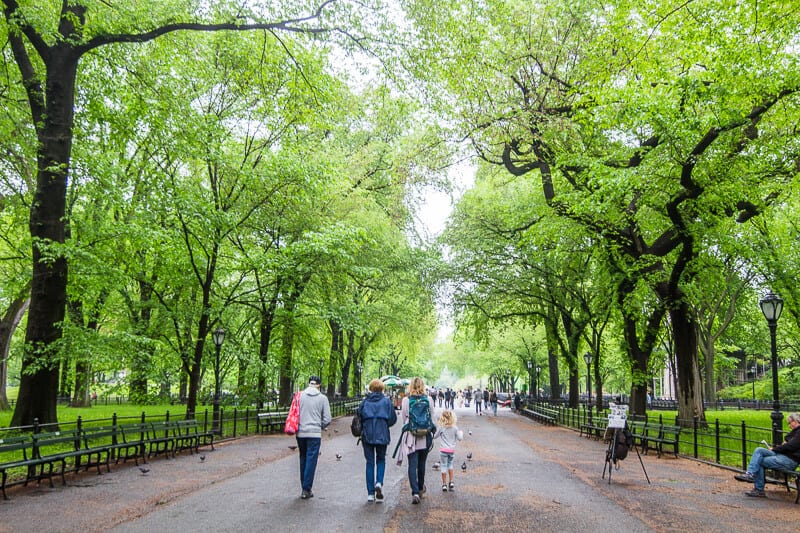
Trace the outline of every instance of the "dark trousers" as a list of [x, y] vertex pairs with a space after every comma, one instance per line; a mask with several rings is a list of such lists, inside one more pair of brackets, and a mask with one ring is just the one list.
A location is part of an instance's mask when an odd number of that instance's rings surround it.
[[366, 484], [368, 494], [373, 495], [375, 492], [375, 483], [383, 484], [386, 461], [386, 445], [372, 445], [362, 441], [363, 448], [366, 461]]
[[304, 438], [296, 437], [297, 441], [300, 461], [300, 475], [302, 490], [307, 491], [311, 491], [313, 484], [320, 448], [321, 438]]
[[408, 464], [408, 475], [412, 494], [419, 495], [421, 490], [425, 485], [425, 472], [428, 453], [427, 449], [420, 449], [407, 456]]

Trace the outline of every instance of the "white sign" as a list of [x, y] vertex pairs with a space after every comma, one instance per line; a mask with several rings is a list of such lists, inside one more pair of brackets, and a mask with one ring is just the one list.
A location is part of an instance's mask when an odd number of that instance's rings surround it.
[[628, 405], [618, 405], [613, 403], [609, 403], [610, 411], [608, 418], [608, 428], [617, 429], [621, 429], [625, 427], [627, 418], [627, 414], [629, 407]]

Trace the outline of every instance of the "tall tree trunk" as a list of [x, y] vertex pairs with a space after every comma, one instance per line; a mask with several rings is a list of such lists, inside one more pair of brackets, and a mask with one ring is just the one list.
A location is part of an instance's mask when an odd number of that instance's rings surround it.
[[76, 362], [75, 377], [75, 388], [73, 397], [71, 403], [72, 407], [86, 407], [91, 406], [90, 394], [91, 380], [91, 365], [84, 361], [80, 360]]
[[705, 424], [705, 414], [702, 400], [701, 379], [697, 353], [697, 331], [694, 321], [687, 305], [683, 303], [670, 309], [670, 318], [674, 335], [675, 351], [678, 377], [678, 417], [682, 425], [689, 425], [696, 415]]
[[257, 395], [259, 408], [261, 408], [267, 396], [267, 368], [269, 360], [271, 339], [274, 325], [275, 313], [277, 306], [278, 290], [277, 285], [271, 296], [267, 307], [262, 307], [260, 314], [259, 335], [259, 366], [256, 391]]
[[[129, 385], [129, 394], [132, 404], [144, 404], [148, 399], [148, 379], [151, 369], [152, 349], [148, 347], [147, 349], [137, 348], [136, 353], [131, 356], [131, 363]], [[134, 328], [137, 334], [146, 337], [150, 329], [152, 313], [153, 280], [152, 276], [147, 280], [143, 274], [138, 283], [139, 291], [139, 310], [133, 314], [135, 322]]]
[[27, 309], [30, 301], [29, 296], [30, 285], [28, 283], [10, 304], [5, 313], [0, 321], [0, 410], [8, 410], [10, 406], [7, 395], [7, 381], [8, 361], [11, 341], [13, 334]]
[[331, 398], [335, 397], [336, 387], [336, 377], [339, 364], [343, 359], [343, 332], [341, 327], [335, 319], [329, 319], [329, 326], [331, 331], [330, 362], [328, 368], [327, 397]]
[[[67, 296], [67, 259], [59, 253], [54, 256], [46, 251], [50, 244], [64, 244], [67, 173], [70, 163], [74, 109], [74, 94], [78, 57], [67, 42], [49, 48], [45, 63], [46, 73], [44, 93], [34, 72], [19, 34], [12, 32], [9, 37], [12, 50], [25, 80], [29, 82], [26, 86], [33, 113], [33, 121], [37, 126], [38, 145], [36, 190], [31, 204], [29, 226], [32, 238], [32, 266], [31, 297], [26, 333], [26, 344], [23, 354], [21, 379], [18, 399], [11, 422], [12, 426], [32, 425], [35, 419], [40, 423], [57, 423], [58, 366], [55, 348], [61, 336], [60, 324], [64, 321]], [[60, 29], [70, 36], [73, 21], [64, 18]]]

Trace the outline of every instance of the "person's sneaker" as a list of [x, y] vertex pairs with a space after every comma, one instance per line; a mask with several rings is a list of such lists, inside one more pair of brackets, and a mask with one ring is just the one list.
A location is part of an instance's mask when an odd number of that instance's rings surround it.
[[453, 481], [452, 480], [449, 484], [449, 490], [452, 491], [454, 490], [455, 486]]
[[443, 492], [447, 492], [448, 489], [447, 484], [443, 484], [442, 486], [442, 490]]
[[749, 472], [745, 472], [744, 474], [736, 474], [734, 477], [736, 480], [744, 482], [754, 482], [754, 478], [753, 474]]
[[313, 498], [313, 493], [309, 490], [303, 490], [301, 494], [301, 499], [306, 499]]
[[377, 501], [383, 501], [382, 484], [380, 483], [376, 483], [375, 486], [375, 496]]
[[367, 498], [367, 502], [372, 503], [373, 501], [374, 503], [376, 499], [375, 495], [370, 494]]
[[745, 493], [746, 496], [753, 497], [765, 498], [766, 496], [764, 491], [762, 490], [753, 489], [753, 490], [746, 492]]
[[413, 494], [412, 497], [412, 504], [419, 504], [420, 502], [420, 496], [416, 494]]
[[383, 503], [384, 501], [384, 497], [382, 493], [380, 494], [376, 493], [378, 492], [376, 490], [375, 501], [377, 503]]

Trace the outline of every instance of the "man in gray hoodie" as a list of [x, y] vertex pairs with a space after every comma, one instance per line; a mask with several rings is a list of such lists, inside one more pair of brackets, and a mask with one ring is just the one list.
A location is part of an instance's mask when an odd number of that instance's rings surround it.
[[312, 487], [321, 443], [322, 430], [330, 424], [332, 419], [329, 402], [326, 396], [319, 391], [321, 380], [318, 376], [312, 376], [309, 380], [307, 388], [301, 393], [299, 411], [299, 426], [296, 436], [300, 460], [300, 471], [302, 491], [301, 498], [306, 499], [313, 497]]

